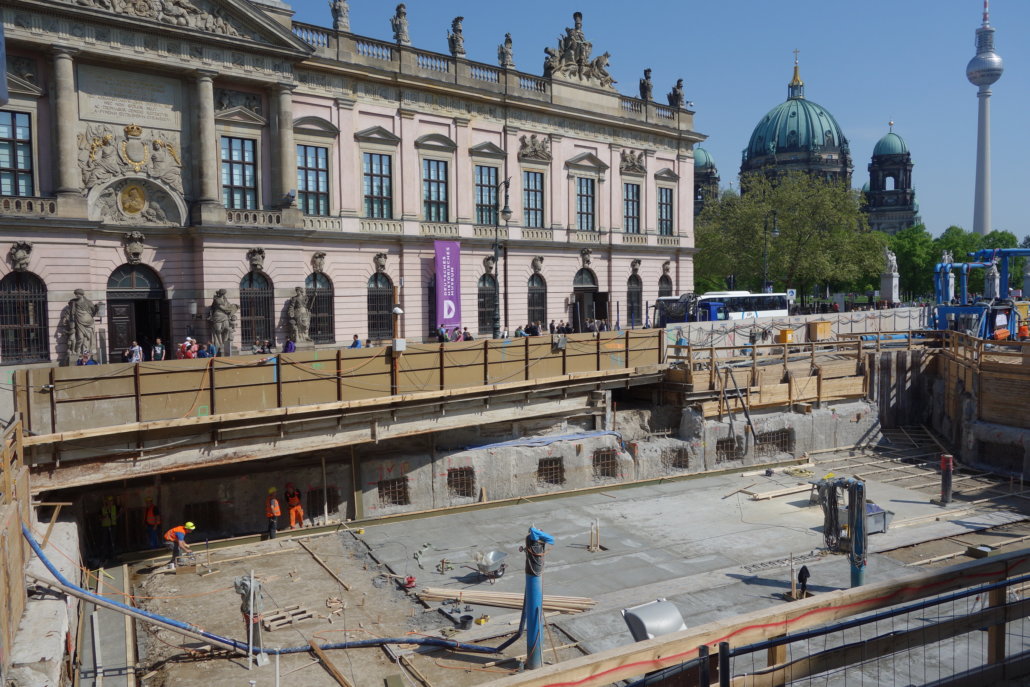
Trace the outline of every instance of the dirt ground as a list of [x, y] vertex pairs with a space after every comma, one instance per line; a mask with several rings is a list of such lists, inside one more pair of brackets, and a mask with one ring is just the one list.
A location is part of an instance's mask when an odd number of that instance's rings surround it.
[[[321, 644], [389, 637], [437, 636], [456, 625], [437, 610], [438, 602], [428, 609], [401, 585], [375, 559], [357, 533], [344, 532], [305, 539], [306, 545], [352, 587], [348, 592], [295, 541], [284, 536], [255, 545], [220, 550], [210, 555], [213, 574], [205, 574], [205, 554], [200, 550], [198, 572], [184, 575], [150, 563], [135, 567], [133, 579], [137, 605], [222, 636], [246, 640], [246, 628], [240, 609], [241, 599], [233, 589], [234, 578], [254, 573], [264, 592], [262, 612], [269, 615], [276, 609], [300, 604], [316, 616], [279, 630], [262, 632], [265, 647], [306, 647], [311, 640]], [[330, 662], [355, 685], [381, 685], [391, 675], [404, 675], [404, 684], [419, 684], [419, 674], [431, 685], [463, 686], [480, 684], [514, 672], [518, 662], [494, 663], [503, 658], [525, 655], [525, 640], [518, 640], [501, 655], [476, 655], [445, 650], [417, 654], [413, 644], [393, 645], [389, 651], [378, 647], [327, 651]], [[140, 662], [149, 677], [140, 683], [145, 686], [206, 687], [212, 684], [244, 684], [241, 680], [256, 680], [258, 685], [275, 685], [275, 661], [247, 672], [247, 658], [212, 649], [199, 642], [137, 623]], [[284, 683], [332, 687], [339, 685], [308, 651], [279, 657], [279, 674]], [[496, 647], [517, 630], [518, 610], [478, 607], [474, 613], [506, 618], [501, 622], [491, 621], [452, 638]], [[545, 662], [554, 662], [553, 648], [570, 643], [555, 627], [545, 637]], [[413, 567], [418, 586], [436, 586], [433, 573]], [[574, 647], [557, 651], [559, 660], [567, 660], [580, 654]]]

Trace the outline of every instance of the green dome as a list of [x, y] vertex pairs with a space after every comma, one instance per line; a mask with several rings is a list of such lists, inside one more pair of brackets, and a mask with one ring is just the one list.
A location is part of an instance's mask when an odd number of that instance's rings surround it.
[[694, 164], [695, 170], [715, 169], [715, 163], [708, 151], [700, 147], [696, 147], [694, 150]]
[[846, 153], [848, 144], [837, 121], [825, 108], [801, 96], [791, 98], [769, 111], [755, 128], [744, 154], [745, 161], [753, 160], [778, 153], [807, 152], [830, 149], [840, 149]]
[[895, 133], [889, 132], [880, 139], [874, 147], [873, 156], [905, 154], [909, 152], [907, 146], [902, 138]]

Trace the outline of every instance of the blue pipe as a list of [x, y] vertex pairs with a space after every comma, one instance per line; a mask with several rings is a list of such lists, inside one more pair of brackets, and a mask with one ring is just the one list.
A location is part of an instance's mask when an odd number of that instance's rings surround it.
[[525, 667], [528, 671], [543, 666], [542, 658], [544, 622], [542, 604], [542, 585], [543, 559], [546, 545], [553, 545], [555, 540], [551, 535], [531, 526], [525, 542], [526, 559], [526, 578], [523, 613], [526, 626], [527, 655]]
[[961, 305], [968, 305], [968, 275], [969, 265], [967, 263], [961, 265], [960, 272], [960, 283], [961, 297], [960, 301]]
[[[22, 529], [23, 535], [36, 555], [52, 575], [63, 585], [87, 596], [115, 606], [133, 614], [142, 615], [165, 624], [182, 629], [214, 641], [231, 646], [244, 653], [249, 649], [247, 643], [224, 637], [206, 631], [198, 627], [113, 600], [108, 599], [84, 589], [65, 578], [46, 556], [24, 523]], [[420, 637], [405, 637], [403, 638], [382, 638], [321, 645], [322, 649], [330, 650], [380, 646], [387, 644], [415, 644], [444, 647], [469, 652], [489, 654], [500, 653], [501, 647], [497, 648], [457, 642], [440, 638]], [[307, 652], [311, 650], [310, 646], [279, 648], [261, 648], [260, 653], [285, 655]]]

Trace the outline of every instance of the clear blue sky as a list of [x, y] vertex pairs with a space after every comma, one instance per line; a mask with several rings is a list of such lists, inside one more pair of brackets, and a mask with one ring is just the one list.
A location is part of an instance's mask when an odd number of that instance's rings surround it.
[[[463, 14], [466, 49], [470, 59], [496, 64], [496, 47], [506, 31], [512, 32], [517, 68], [540, 75], [544, 46], [552, 46], [577, 9], [584, 13], [584, 30], [596, 53], [611, 52], [611, 70], [620, 92], [635, 96], [643, 68], [652, 67], [656, 98], [661, 100], [677, 78], [685, 79], [687, 99], [695, 103], [697, 130], [710, 138], [702, 145], [713, 155], [725, 185], [736, 180], [741, 154], [755, 125], [767, 111], [785, 99], [794, 50], [798, 48], [807, 97], [833, 112], [850, 142], [855, 165], [854, 186], [859, 187], [868, 180], [867, 166], [872, 149], [892, 118], [913, 154], [915, 183], [923, 220], [935, 236], [953, 223], [970, 230], [972, 222], [977, 107], [976, 88], [965, 80], [965, 65], [974, 54], [974, 37], [982, 9], [981, 0], [795, 0], [786, 3], [769, 0], [638, 0], [632, 3], [613, 0], [519, 0], [515, 2], [478, 2], [474, 0], [411, 0], [407, 2], [412, 44], [423, 49], [447, 52], [446, 33], [453, 17]], [[1030, 11], [1029, 0], [992, 0], [991, 23], [997, 28], [996, 49], [1005, 61], [1005, 74], [992, 90], [993, 228], [1009, 230], [1021, 238], [1030, 232], [1025, 200], [1030, 156], [1026, 115], [1030, 110], [1030, 41], [1026, 40]], [[396, 3], [391, 0], [350, 0], [352, 32], [389, 40], [389, 19]], [[292, 0], [297, 20], [325, 26], [332, 24], [326, 0]]]

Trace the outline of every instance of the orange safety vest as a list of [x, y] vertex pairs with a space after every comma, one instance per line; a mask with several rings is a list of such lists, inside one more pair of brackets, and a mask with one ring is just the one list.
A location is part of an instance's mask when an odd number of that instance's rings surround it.
[[146, 525], [151, 526], [156, 526], [161, 524], [161, 519], [154, 504], [146, 507], [145, 520]]
[[270, 518], [275, 517], [279, 517], [281, 514], [279, 503], [275, 496], [269, 495], [266, 500], [266, 517]]
[[173, 542], [178, 540], [177, 533], [181, 533], [184, 538], [188, 531], [182, 526], [178, 526], [169, 530], [164, 534], [164, 538], [166, 541]]
[[1025, 339], [1030, 338], [1030, 326], [1024, 324], [1019, 326], [1018, 331], [1018, 337], [1021, 339]]
[[289, 506], [293, 507], [301, 505], [301, 494], [299, 490], [295, 489], [286, 491], [286, 495]]

